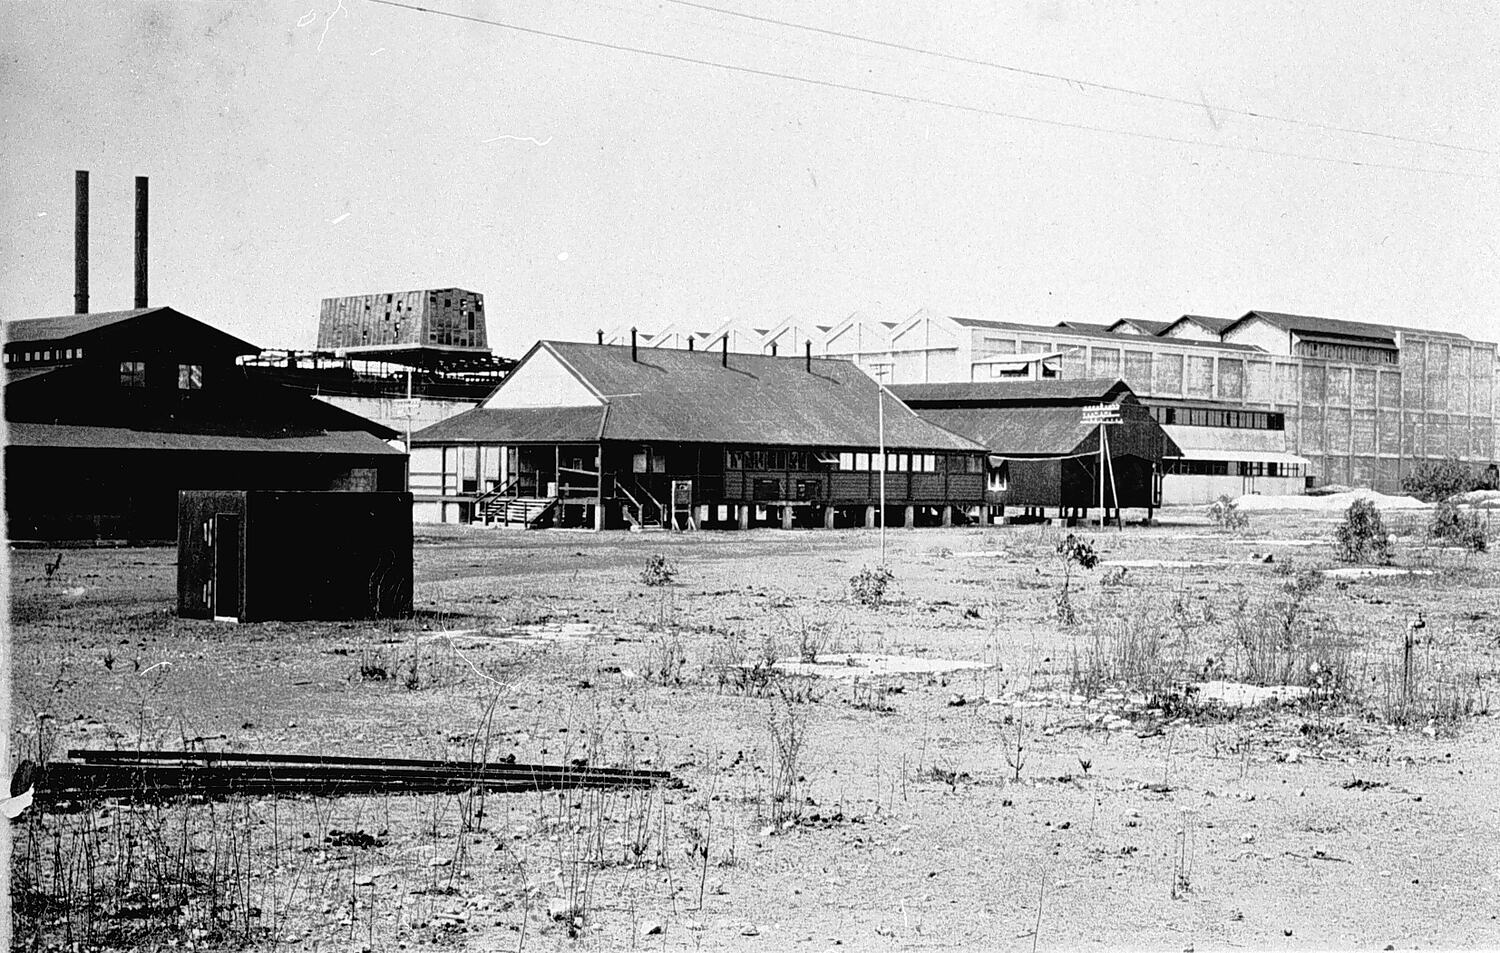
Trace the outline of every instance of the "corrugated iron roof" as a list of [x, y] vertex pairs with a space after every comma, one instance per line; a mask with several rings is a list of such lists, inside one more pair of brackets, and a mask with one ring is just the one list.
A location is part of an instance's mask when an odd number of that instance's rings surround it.
[[[851, 362], [813, 357], [810, 373], [805, 356], [787, 357], [731, 353], [726, 367], [719, 352], [678, 349], [642, 350], [634, 361], [629, 347], [543, 340], [540, 344], [597, 393], [607, 396], [607, 414], [602, 407], [475, 411], [446, 420], [413, 436], [424, 445], [445, 440], [499, 442], [507, 438], [537, 442], [592, 440], [691, 442], [774, 446], [866, 447], [878, 445], [878, 384]], [[885, 441], [892, 449], [978, 451], [972, 442], [925, 421], [896, 398], [884, 399]], [[513, 374], [523, 374], [527, 356]]]
[[1192, 426], [1179, 424], [1166, 424], [1161, 427], [1187, 457], [1200, 457], [1204, 459], [1229, 459], [1225, 457], [1202, 456], [1214, 452], [1233, 453], [1278, 453], [1287, 450], [1287, 436], [1285, 431]]
[[[727, 368], [718, 353], [657, 349], [632, 362], [629, 348], [560, 342], [542, 343], [599, 393], [634, 395], [610, 399], [603, 437], [612, 440], [656, 440], [784, 446], [876, 446], [879, 385], [852, 362], [813, 357], [809, 373], [805, 357], [731, 354]], [[897, 400], [885, 401], [885, 441], [888, 446], [911, 449], [974, 450], [972, 443], [926, 422]]]
[[4, 321], [6, 342], [61, 341], [74, 339], [141, 319], [148, 318], [154, 321], [175, 319], [190, 322], [218, 337], [220, 345], [232, 349], [235, 354], [259, 354], [260, 348], [169, 307], [152, 308], [105, 312], [97, 312]]
[[7, 444], [11, 446], [80, 449], [139, 450], [217, 452], [280, 452], [321, 454], [402, 455], [400, 451], [370, 433], [351, 431], [330, 432], [284, 436], [240, 436], [219, 434], [137, 430], [128, 428], [12, 421], [7, 424]]
[[165, 308], [148, 308], [106, 312], [98, 312], [47, 317], [10, 320], [4, 322], [7, 341], [57, 340], [71, 337], [137, 318]]
[[536, 408], [495, 410], [475, 409], [453, 416], [414, 433], [411, 438], [414, 445], [428, 445], [450, 443], [518, 443], [595, 442], [599, 439], [605, 408], [600, 406], [580, 407]]
[[891, 385], [888, 390], [913, 406], [929, 403], [954, 402], [997, 404], [1022, 403], [1049, 404], [1112, 400], [1120, 394], [1134, 394], [1127, 385], [1119, 379], [1095, 378], [1087, 379], [1029, 380], [934, 384]]
[[1018, 455], [1053, 456], [1086, 452], [1095, 447], [1094, 437], [1096, 425], [1084, 423], [1079, 407], [1012, 406], [1001, 409], [990, 407], [935, 407], [921, 409], [923, 417], [944, 428], [968, 437], [993, 452]]

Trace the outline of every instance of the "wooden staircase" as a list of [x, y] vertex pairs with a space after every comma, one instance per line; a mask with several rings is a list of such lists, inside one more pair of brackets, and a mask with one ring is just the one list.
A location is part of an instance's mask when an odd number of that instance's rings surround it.
[[634, 493], [620, 481], [615, 487], [629, 502], [625, 507], [625, 516], [630, 523], [632, 531], [665, 530], [664, 511], [660, 504], [647, 492], [636, 483]]
[[491, 519], [507, 526], [520, 526], [526, 529], [532, 529], [549, 524], [555, 517], [555, 509], [559, 501], [556, 497], [516, 497], [503, 497], [498, 501], [501, 505], [497, 507], [498, 511]]
[[519, 526], [527, 530], [549, 524], [555, 517], [555, 509], [560, 500], [556, 497], [520, 496], [517, 479], [513, 479], [486, 492], [474, 502], [472, 521], [483, 525]]

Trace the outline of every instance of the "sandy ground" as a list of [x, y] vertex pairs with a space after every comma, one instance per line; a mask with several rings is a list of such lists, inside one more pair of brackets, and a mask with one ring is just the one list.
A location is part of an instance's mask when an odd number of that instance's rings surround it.
[[[1330, 515], [1256, 513], [1244, 535], [1217, 534], [1195, 513], [1166, 513], [1166, 527], [1087, 531], [1105, 564], [1070, 576], [1079, 625], [1061, 626], [1052, 605], [1064, 575], [1054, 551], [1063, 531], [1032, 528], [891, 531], [891, 601], [877, 609], [850, 600], [849, 577], [878, 561], [877, 533], [841, 530], [670, 535], [420, 529], [416, 560], [419, 618], [401, 623], [223, 625], [175, 619], [172, 550], [70, 550], [50, 580], [45, 549], [12, 552], [15, 757], [60, 756], [70, 747], [182, 747], [185, 738], [231, 749], [467, 758], [477, 751], [555, 764], [577, 756], [670, 769], [684, 786], [648, 795], [490, 795], [476, 824], [473, 799], [446, 797], [316, 799], [240, 806], [246, 824], [300, 845], [259, 851], [249, 887], [261, 912], [258, 945], [299, 951], [415, 948], [922, 949], [1497, 948], [1500, 937], [1500, 557], [1431, 549], [1417, 535], [1399, 538], [1396, 565], [1428, 573], [1326, 580], [1302, 607], [1307, 626], [1337, 638], [1351, 682], [1347, 693], [1278, 708], [1144, 707], [1139, 685], [1079, 687], [1090, 647], [1120, 631], [1154, 631], [1176, 677], [1234, 682], [1233, 635], [1302, 570], [1333, 568]], [[1465, 698], [1468, 717], [1388, 726], [1380, 695], [1409, 630], [1423, 671]], [[798, 729], [805, 743], [794, 763], [801, 822], [772, 829], [767, 804], [778, 764], [771, 723]], [[664, 553], [678, 571], [670, 585], [644, 586], [639, 575], [650, 553]], [[546, 908], [587, 888], [576, 939]], [[332, 829], [378, 833], [379, 845], [353, 846], [327, 840]], [[869, 673], [818, 672], [854, 661]]]

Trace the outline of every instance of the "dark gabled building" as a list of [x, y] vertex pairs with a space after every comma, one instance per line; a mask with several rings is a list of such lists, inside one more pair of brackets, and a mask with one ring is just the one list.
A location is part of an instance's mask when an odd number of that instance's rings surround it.
[[12, 539], [87, 539], [168, 540], [176, 538], [179, 489], [310, 489], [405, 490], [405, 454], [388, 443], [396, 432], [298, 392], [247, 378], [235, 359], [259, 348], [168, 307], [156, 307], [4, 322], [4, 397], [7, 432], [4, 466], [6, 521]]
[[413, 434], [411, 478], [418, 520], [610, 527], [657, 522], [698, 525], [874, 525], [879, 514], [881, 421], [883, 412], [885, 495], [889, 518], [911, 524], [969, 518], [984, 504], [983, 447], [923, 420], [850, 362], [812, 358], [544, 341], [537, 344], [479, 407]]
[[[1078, 517], [1099, 506], [1102, 479], [1104, 508], [1117, 516], [1121, 508], [1145, 508], [1149, 512], [1160, 506], [1164, 458], [1180, 456], [1181, 452], [1123, 380], [1086, 379], [991, 383], [897, 385], [890, 390], [926, 420], [978, 442], [989, 451], [986, 501], [1004, 517], [1008, 508], [1025, 516], [1040, 516], [1050, 507], [1065, 517]], [[1099, 425], [1084, 419], [1086, 410], [1103, 406], [1118, 407], [1120, 422], [1109, 425], [1106, 459], [1101, 478]]]

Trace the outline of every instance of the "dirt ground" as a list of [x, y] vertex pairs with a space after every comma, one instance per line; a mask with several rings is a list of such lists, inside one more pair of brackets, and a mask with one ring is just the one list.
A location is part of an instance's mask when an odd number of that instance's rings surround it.
[[[671, 770], [682, 786], [645, 792], [260, 800], [215, 808], [214, 823], [240, 829], [236, 883], [257, 947], [299, 950], [589, 948], [784, 950], [1500, 948], [1500, 557], [1428, 548], [1409, 519], [1395, 550], [1399, 575], [1328, 577], [1291, 597], [1299, 572], [1334, 567], [1330, 521], [1314, 514], [1256, 514], [1244, 534], [1216, 533], [1197, 512], [1167, 512], [1159, 528], [1080, 529], [1104, 562], [1068, 571], [1077, 625], [1058, 621], [1062, 530], [1027, 527], [893, 530], [886, 537], [892, 585], [879, 608], [852, 600], [849, 579], [880, 559], [875, 531], [603, 534], [418, 527], [415, 619], [402, 622], [226, 625], [175, 618], [175, 553], [167, 549], [68, 550], [50, 576], [51, 550], [12, 551], [13, 758], [62, 757], [71, 747], [183, 747], [310, 753], [628, 763]], [[1253, 634], [1278, 619], [1317, 645], [1284, 669], [1313, 695], [1279, 707], [1227, 710], [1184, 691], [1186, 683], [1244, 677]], [[65, 842], [57, 831], [81, 820], [31, 815], [13, 826], [20, 866]], [[70, 913], [17, 917], [17, 948], [62, 944]], [[173, 937], [158, 931], [129, 939], [137, 948], [227, 946], [214, 932]], [[647, 586], [640, 576], [650, 554], [663, 554], [677, 573], [667, 585]], [[129, 828], [130, 810], [104, 806], [86, 821], [115, 832]], [[901, 656], [888, 673], [846, 663], [848, 653]], [[1404, 697], [1396, 678], [1410, 632], [1414, 671]], [[794, 673], [766, 667], [768, 660], [825, 662]]]

